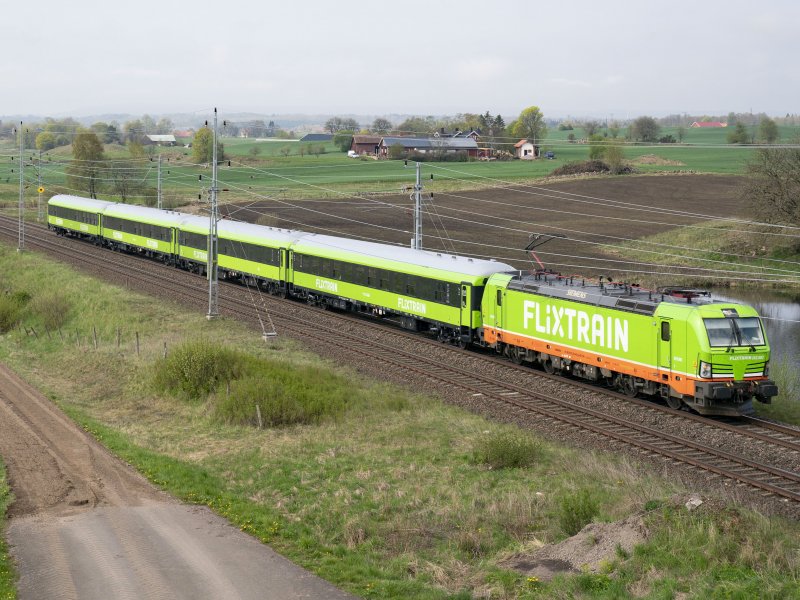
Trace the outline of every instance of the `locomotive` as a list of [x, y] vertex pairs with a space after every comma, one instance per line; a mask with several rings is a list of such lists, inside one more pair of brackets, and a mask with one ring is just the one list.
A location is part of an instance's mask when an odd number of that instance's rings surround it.
[[[757, 312], [747, 305], [713, 301], [705, 291], [668, 288], [654, 292], [631, 285], [567, 277], [545, 271], [526, 273], [500, 262], [224, 220], [218, 223], [218, 262], [220, 277], [258, 286], [271, 293], [305, 300], [311, 304], [393, 318], [405, 329], [434, 334], [442, 341], [486, 348], [508, 357], [514, 362], [540, 365], [545, 371], [605, 383], [631, 396], [642, 394], [661, 396], [671, 408], [688, 407], [703, 415], [740, 415], [753, 413], [752, 399], [768, 404], [778, 392], [776, 384], [768, 379], [769, 345]], [[207, 265], [208, 219], [186, 214], [58, 194], [48, 201], [48, 227], [58, 233], [83, 238], [108, 247], [156, 258], [178, 267], [204, 273]]]

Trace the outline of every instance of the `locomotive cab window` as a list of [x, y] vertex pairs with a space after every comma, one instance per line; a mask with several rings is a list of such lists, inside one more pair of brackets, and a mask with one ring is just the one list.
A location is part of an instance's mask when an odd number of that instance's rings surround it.
[[765, 342], [759, 319], [755, 317], [738, 317], [736, 318], [708, 318], [703, 320], [709, 338], [709, 342], [712, 347], [755, 346], [765, 345]]
[[667, 321], [663, 321], [661, 324], [661, 341], [670, 341], [671, 337], [670, 327], [670, 323]]

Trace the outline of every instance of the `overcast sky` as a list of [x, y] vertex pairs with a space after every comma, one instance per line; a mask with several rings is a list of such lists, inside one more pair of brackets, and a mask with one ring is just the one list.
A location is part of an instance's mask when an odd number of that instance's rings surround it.
[[238, 112], [388, 115], [486, 112], [514, 118], [525, 106], [538, 104], [546, 116], [611, 116], [621, 118], [682, 112], [705, 114], [752, 111], [780, 115], [800, 112], [800, 2], [788, 0], [733, 1], [507, 0], [406, 0], [401, 2], [334, 0], [166, 0], [123, 3], [110, 0], [42, 0], [16, 3], [6, 11], [2, 31], [0, 115], [25, 114], [82, 116], [103, 113], [157, 114], [175, 112], [206, 114], [215, 105], [221, 114]]

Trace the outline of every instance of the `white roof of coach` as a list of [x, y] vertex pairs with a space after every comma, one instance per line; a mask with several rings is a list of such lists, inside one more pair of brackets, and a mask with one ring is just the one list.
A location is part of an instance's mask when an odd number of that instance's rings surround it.
[[418, 266], [459, 273], [472, 276], [488, 276], [499, 271], [514, 271], [512, 266], [496, 261], [473, 258], [436, 251], [416, 250], [410, 248], [323, 235], [310, 234], [303, 237], [293, 246], [293, 250], [300, 252], [311, 250], [326, 251], [336, 251], [392, 261]]
[[243, 222], [224, 219], [219, 222], [218, 229], [220, 234], [243, 236], [253, 243], [258, 243], [258, 239], [262, 239], [266, 242], [284, 245], [294, 242], [303, 237], [309, 235], [305, 232], [287, 229], [283, 229]]
[[79, 197], [71, 195], [60, 194], [51, 197], [48, 203], [58, 206], [63, 206], [69, 208], [80, 208], [90, 210], [96, 212], [100, 212], [109, 205], [113, 205], [113, 202], [95, 199]]
[[133, 220], [144, 221], [164, 226], [177, 227], [182, 220], [186, 215], [180, 213], [135, 205], [116, 203], [105, 209], [104, 214], [108, 216], [126, 218]]

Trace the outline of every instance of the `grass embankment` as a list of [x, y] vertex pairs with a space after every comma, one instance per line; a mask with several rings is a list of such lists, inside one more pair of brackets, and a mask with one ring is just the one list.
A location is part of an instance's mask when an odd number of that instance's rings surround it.
[[0, 463], [0, 600], [13, 600], [17, 597], [14, 582], [15, 577], [10, 558], [7, 545], [5, 541], [4, 533], [6, 522], [6, 510], [12, 499], [11, 493], [7, 483], [5, 469], [1, 460]]
[[[352, 592], [368, 598], [433, 598], [670, 597], [679, 592], [700, 598], [798, 595], [800, 526], [780, 519], [767, 519], [744, 510], [711, 508], [710, 502], [691, 514], [669, 499], [683, 491], [678, 484], [638, 470], [625, 459], [580, 452], [544, 442], [512, 427], [499, 425], [425, 397], [361, 379], [350, 372], [332, 368], [283, 339], [270, 346], [235, 322], [216, 321], [91, 280], [28, 253], [20, 255], [6, 247], [0, 251], [1, 297], [14, 302], [9, 322], [21, 322], [0, 339], [0, 357], [47, 393], [87, 430], [159, 485], [185, 501], [207, 505], [290, 558]], [[506, 568], [508, 558], [566, 538], [591, 520], [609, 522], [639, 514], [651, 537], [631, 552], [621, 547], [594, 572], [561, 575], [546, 583]], [[258, 429], [257, 404], [263, 421], [285, 424]], [[136, 356], [132, 336], [139, 331], [142, 355]], [[212, 377], [201, 376], [204, 364], [213, 366]], [[98, 348], [94, 347], [92, 328], [97, 328]], [[166, 341], [169, 358], [160, 358]]]

